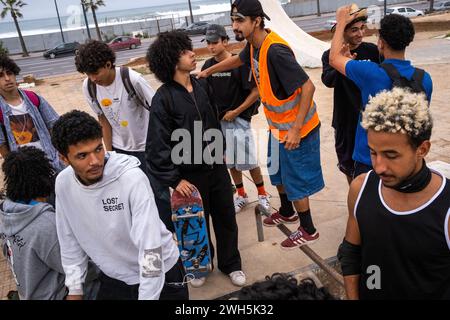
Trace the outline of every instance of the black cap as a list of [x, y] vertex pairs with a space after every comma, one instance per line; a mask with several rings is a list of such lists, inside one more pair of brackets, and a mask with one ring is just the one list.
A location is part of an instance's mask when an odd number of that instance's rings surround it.
[[[243, 17], [247, 16], [256, 17], [264, 17], [268, 20], [270, 20], [270, 18], [264, 12], [261, 3], [257, 0], [235, 0], [232, 5], [231, 17], [232, 16], [239, 16]], [[237, 8], [237, 13], [233, 13], [233, 8]]]
[[215, 24], [211, 24], [207, 26], [205, 38], [201, 41], [217, 42], [223, 37], [229, 38], [225, 29], [222, 25]]

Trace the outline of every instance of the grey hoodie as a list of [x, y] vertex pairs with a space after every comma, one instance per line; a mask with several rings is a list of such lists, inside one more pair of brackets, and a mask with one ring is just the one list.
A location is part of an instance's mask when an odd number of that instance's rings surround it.
[[62, 300], [66, 294], [65, 277], [61, 262], [60, 249], [56, 230], [55, 213], [53, 207], [46, 203], [38, 203], [34, 205], [24, 205], [7, 199], [0, 204], [0, 236], [2, 247], [2, 251], [11, 266], [21, 300]]

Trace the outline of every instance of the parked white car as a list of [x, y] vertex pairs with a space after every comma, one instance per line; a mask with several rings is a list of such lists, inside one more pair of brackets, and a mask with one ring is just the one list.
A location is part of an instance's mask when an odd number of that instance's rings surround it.
[[325, 26], [323, 26], [325, 30], [331, 30], [337, 22], [335, 19], [330, 19], [332, 20], [327, 20], [324, 25]]
[[392, 7], [387, 9], [387, 14], [397, 14], [411, 18], [411, 17], [424, 16], [424, 12], [423, 11], [408, 7]]

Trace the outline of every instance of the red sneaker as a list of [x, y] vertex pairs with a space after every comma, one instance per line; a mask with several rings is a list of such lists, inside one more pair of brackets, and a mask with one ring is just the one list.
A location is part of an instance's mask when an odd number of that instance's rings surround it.
[[288, 250], [303, 246], [304, 245], [309, 245], [317, 241], [319, 237], [319, 233], [317, 231], [313, 234], [312, 235], [308, 234], [301, 226], [296, 231], [291, 234], [288, 238], [281, 243], [282, 250], [283, 249], [284, 249]]
[[276, 226], [283, 223], [286, 224], [292, 224], [297, 222], [299, 218], [297, 214], [295, 214], [289, 217], [284, 217], [278, 213], [278, 210], [270, 215], [270, 217], [265, 218], [263, 221], [264, 226], [271, 227]]

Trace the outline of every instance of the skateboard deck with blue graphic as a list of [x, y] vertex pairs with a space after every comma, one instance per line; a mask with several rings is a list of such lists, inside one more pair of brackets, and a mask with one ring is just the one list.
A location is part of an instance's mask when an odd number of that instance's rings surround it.
[[203, 207], [202, 199], [198, 189], [194, 187], [195, 189], [189, 197], [185, 197], [175, 189], [171, 197], [172, 219], [175, 227], [178, 246], [183, 264], [187, 274], [193, 274], [196, 278], [205, 277], [212, 269], [210, 247], [208, 237], [207, 224]]

